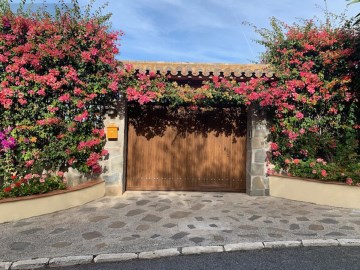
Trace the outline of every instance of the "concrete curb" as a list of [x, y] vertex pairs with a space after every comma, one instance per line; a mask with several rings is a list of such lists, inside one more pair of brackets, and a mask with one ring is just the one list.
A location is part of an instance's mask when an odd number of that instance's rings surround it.
[[341, 246], [345, 247], [354, 246], [360, 246], [360, 239], [303, 239], [305, 240], [291, 241], [275, 241], [253, 242], [248, 242], [229, 244], [222, 246], [197, 246], [163, 249], [137, 253], [114, 253], [90, 255], [47, 258], [41, 258], [25, 260], [21, 260], [13, 262], [0, 262], [0, 270], [24, 269], [35, 269], [53, 267], [72, 266], [82, 264], [126, 261], [140, 259], [152, 259], [185, 255], [195, 255], [199, 254], [238, 251], [245, 251], [265, 249], [293, 248], [296, 247], [318, 247]]

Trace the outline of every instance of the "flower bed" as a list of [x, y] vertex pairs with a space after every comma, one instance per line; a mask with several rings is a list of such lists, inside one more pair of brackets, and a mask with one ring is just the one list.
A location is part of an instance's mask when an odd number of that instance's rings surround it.
[[326, 182], [309, 179], [284, 176], [274, 175], [269, 177], [270, 196], [318, 204], [323, 205], [356, 209], [360, 209], [360, 187], [354, 186], [350, 186], [346, 184], [337, 182]]
[[14, 198], [9, 198], [0, 200], [0, 223], [14, 221], [26, 218], [37, 216], [71, 208], [77, 206], [79, 206], [104, 196], [105, 192], [105, 183], [101, 180], [95, 180], [80, 185], [76, 187], [68, 188], [64, 190], [60, 190], [54, 191], [44, 194]]

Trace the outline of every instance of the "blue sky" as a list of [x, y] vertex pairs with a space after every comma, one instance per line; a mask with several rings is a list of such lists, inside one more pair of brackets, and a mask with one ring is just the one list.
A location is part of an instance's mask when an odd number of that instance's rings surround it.
[[[105, 12], [112, 12], [113, 16], [111, 20], [113, 29], [125, 31], [121, 43], [119, 59], [124, 60], [169, 61], [181, 62], [250, 63], [258, 61], [260, 53], [264, 49], [252, 40], [259, 38], [251, 27], [243, 25], [244, 20], [259, 27], [269, 28], [269, 18], [273, 16], [290, 24], [301, 18], [309, 19], [314, 17], [325, 18], [322, 11], [325, 7], [324, 0], [246, 0], [118, 0], [110, 0]], [[339, 14], [345, 11], [348, 3], [344, 0], [327, 0], [327, 7], [329, 11]], [[350, 5], [346, 16], [352, 16], [360, 12], [360, 4]], [[81, 5], [86, 4], [87, 0], [78, 0]], [[105, 0], [97, 0], [97, 4], [105, 3]], [[47, 4], [55, 1], [48, 0]]]

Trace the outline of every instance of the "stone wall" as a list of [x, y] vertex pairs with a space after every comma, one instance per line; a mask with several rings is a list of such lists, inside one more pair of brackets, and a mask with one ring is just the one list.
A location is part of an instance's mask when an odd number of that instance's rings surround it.
[[267, 170], [267, 157], [269, 149], [269, 146], [267, 142], [267, 139], [269, 132], [267, 125], [266, 116], [261, 112], [250, 106], [248, 109], [247, 130], [247, 154], [246, 161], [247, 159], [246, 170], [246, 189], [248, 194], [254, 196], [265, 196], [269, 195], [269, 182], [268, 178], [266, 174]]
[[107, 114], [104, 121], [105, 131], [107, 127], [111, 124], [115, 124], [118, 128], [118, 139], [107, 139], [106, 143], [105, 148], [109, 153], [108, 158], [102, 162], [103, 171], [102, 178], [105, 182], [106, 191], [106, 195], [121, 195], [125, 190], [125, 173], [126, 151], [126, 107], [125, 101], [121, 100], [117, 104], [114, 108], [111, 108], [109, 114]]

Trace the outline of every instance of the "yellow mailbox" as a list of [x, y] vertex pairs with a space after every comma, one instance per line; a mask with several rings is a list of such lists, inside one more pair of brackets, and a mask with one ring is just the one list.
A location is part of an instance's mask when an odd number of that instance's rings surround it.
[[118, 139], [118, 126], [116, 124], [112, 123], [107, 126], [107, 138], [110, 139]]

